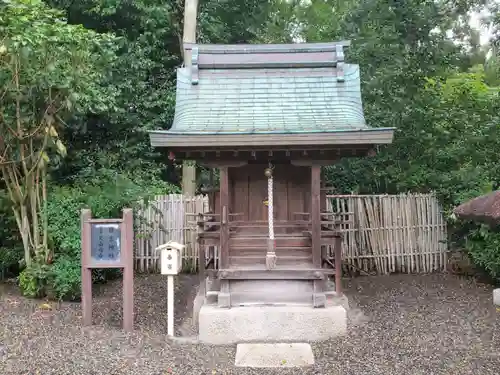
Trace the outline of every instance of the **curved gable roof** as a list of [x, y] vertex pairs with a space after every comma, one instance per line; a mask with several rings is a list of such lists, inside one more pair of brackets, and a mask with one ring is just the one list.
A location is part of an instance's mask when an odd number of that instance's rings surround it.
[[349, 42], [277, 45], [187, 45], [192, 55], [192, 66], [179, 68], [177, 72], [177, 83], [175, 115], [171, 130], [150, 132], [152, 146], [190, 147], [213, 146], [219, 143], [234, 146], [252, 144], [266, 145], [309, 142], [301, 138], [305, 134], [313, 134], [317, 138], [312, 144], [330, 143], [335, 144], [346, 144], [350, 142], [372, 144], [391, 143], [394, 129], [371, 128], [366, 125], [362, 107], [359, 66], [355, 64], [344, 64], [343, 47], [348, 46]]
[[307, 132], [366, 129], [361, 100], [359, 67], [355, 65], [344, 65], [344, 82], [337, 82], [336, 68], [250, 69], [212, 69], [199, 71], [198, 85], [192, 85], [189, 67], [178, 69], [177, 80], [177, 95], [174, 121], [170, 132], [181, 133], [201, 132], [206, 133], [222, 133]]

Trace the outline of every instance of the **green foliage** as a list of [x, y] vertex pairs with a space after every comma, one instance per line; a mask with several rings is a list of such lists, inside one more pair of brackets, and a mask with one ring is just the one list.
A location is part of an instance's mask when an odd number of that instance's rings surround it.
[[[104, 170], [94, 176], [94, 180], [86, 181], [78, 181], [82, 185], [66, 186], [53, 186], [49, 192], [49, 200], [46, 212], [49, 218], [49, 229], [51, 244], [55, 250], [53, 263], [35, 262], [20, 273], [19, 282], [22, 292], [29, 297], [41, 297], [46, 296], [61, 299], [74, 300], [80, 298], [81, 288], [81, 229], [80, 215], [83, 208], [91, 208], [93, 217], [102, 218], [120, 217], [122, 208], [137, 208], [139, 199], [146, 199], [155, 194], [166, 194], [176, 191], [176, 188], [152, 178], [147, 182], [140, 179], [133, 180], [129, 177]], [[94, 270], [93, 275], [94, 282], [102, 282], [116, 277], [120, 274], [115, 270]]]
[[81, 261], [80, 257], [73, 258], [66, 255], [64, 255], [57, 258], [51, 269], [50, 275], [51, 279], [51, 289], [47, 291], [50, 297], [54, 297], [58, 299], [73, 300], [79, 299], [81, 295]]
[[13, 271], [17, 269], [23, 256], [23, 250], [20, 241], [20, 237], [16, 227], [16, 223], [12, 213], [12, 204], [5, 191], [0, 190], [0, 280], [2, 275], [7, 276], [9, 270]]
[[22, 271], [19, 276], [19, 286], [24, 296], [31, 298], [38, 298], [47, 297], [53, 299], [75, 300], [79, 298], [81, 293], [81, 269], [80, 258], [71, 258], [67, 256], [58, 257], [54, 264], [48, 264], [41, 259], [36, 260]]
[[25, 268], [19, 275], [19, 284], [22, 294], [27, 297], [34, 298], [40, 298], [47, 295], [47, 288], [50, 286], [52, 277], [51, 270], [51, 265], [47, 264], [43, 259], [35, 258], [32, 263]]
[[140, 179], [135, 179], [107, 170], [96, 171], [93, 179], [77, 180], [73, 186], [54, 186], [47, 209], [49, 220], [49, 231], [57, 253], [75, 257], [80, 254], [80, 216], [82, 208], [90, 208], [93, 217], [106, 218], [121, 217], [121, 209], [126, 208], [137, 208], [139, 200], [157, 194], [166, 194], [177, 191], [176, 188], [152, 177], [147, 181]]
[[[90, 207], [93, 217], [102, 218], [121, 217], [121, 209], [126, 208], [138, 209], [139, 199], [147, 199], [151, 196], [157, 194], [166, 194], [178, 191], [174, 187], [150, 176], [148, 181], [138, 178], [133, 179], [129, 176], [121, 175], [109, 170], [96, 171], [93, 179], [77, 180], [73, 186], [54, 186], [51, 190], [47, 212], [49, 219], [49, 231], [55, 251], [54, 263], [51, 269], [51, 287], [56, 297], [73, 300], [80, 296], [81, 279], [80, 270], [81, 240], [80, 219], [81, 209]], [[115, 270], [96, 270], [93, 274], [94, 282], [102, 282], [116, 277], [120, 274]]]
[[[367, 193], [435, 192], [440, 197], [446, 216], [457, 204], [500, 187], [500, 173], [498, 160], [500, 121], [500, 104], [497, 87], [499, 80], [497, 57], [498, 31], [490, 60], [486, 59], [488, 47], [479, 45], [477, 31], [470, 29], [465, 15], [483, 2], [432, 2], [417, 0], [398, 2], [378, 0], [372, 1], [361, 0], [348, 2], [335, 0], [313, 1], [307, 2], [287, 2], [288, 6], [278, 11], [284, 14], [294, 14], [289, 19], [297, 38], [309, 41], [322, 41], [350, 39], [353, 43], [347, 54], [347, 59], [360, 65], [365, 116], [371, 127], [396, 127], [394, 144], [380, 148], [376, 157], [361, 159], [345, 159], [325, 171], [337, 193]], [[454, 241], [460, 242], [469, 236], [474, 239], [471, 257], [492, 275], [497, 275], [493, 260], [500, 252], [494, 243], [495, 232], [483, 230], [481, 236], [460, 224], [450, 232]], [[491, 22], [497, 32], [500, 18], [498, 8], [491, 11]], [[492, 241], [485, 243], [486, 232]], [[479, 256], [484, 245], [484, 259]]]
[[[158, 172], [165, 170], [165, 159], [150, 147], [147, 131], [167, 127], [174, 115], [175, 85], [175, 68], [181, 61], [181, 57], [178, 20], [182, 19], [181, 10], [176, 2], [169, 3], [149, 1], [117, 0], [105, 1], [87, 0], [76, 2], [53, 0], [50, 4], [65, 11], [71, 23], [82, 24], [86, 27], [101, 32], [112, 32], [120, 36], [118, 58], [111, 66], [114, 73], [107, 81], [107, 87], [122, 94], [117, 98], [116, 108], [108, 113], [97, 116], [91, 114], [73, 119], [68, 125], [71, 129], [66, 138], [69, 148], [68, 161], [57, 173], [57, 179], [61, 182], [73, 182], [74, 177], [91, 178], [95, 171], [103, 169], [118, 171], [122, 173], [133, 170], [140, 175], [144, 170]], [[174, 183], [177, 179], [177, 170], [172, 171]]]
[[498, 90], [487, 87], [484, 82], [482, 72], [457, 74], [441, 81], [428, 79], [425, 86], [413, 99], [413, 104], [404, 110], [393, 145], [385, 148], [374, 158], [353, 161], [347, 160], [329, 171], [333, 177], [337, 174], [344, 176], [339, 180], [348, 182], [348, 189], [364, 192], [383, 192], [392, 193], [408, 191], [437, 192], [446, 208], [451, 208], [465, 200], [489, 191], [496, 186], [500, 177], [495, 155], [498, 145], [498, 137], [494, 136], [500, 129]]
[[115, 37], [105, 34], [98, 34], [79, 25], [68, 25], [60, 12], [50, 8], [43, 1], [31, 0], [1, 0], [2, 11], [0, 21], [0, 173], [12, 204], [12, 210], [23, 244], [25, 264], [29, 266], [33, 258], [49, 260], [52, 252], [47, 242], [47, 218], [43, 213], [46, 203], [46, 191], [48, 167], [56, 168], [67, 153], [67, 148], [61, 140], [66, 120], [76, 113], [97, 113], [113, 109], [115, 93], [102, 84], [109, 74], [107, 66], [115, 57]]
[[6, 246], [0, 247], [0, 280], [9, 275], [10, 273], [15, 272], [19, 269], [19, 264], [23, 257], [23, 250], [19, 243], [10, 246]]
[[[40, 0], [1, 0], [2, 12], [0, 19], [0, 48], [0, 82], [3, 89], [2, 104], [3, 126], [11, 126], [15, 113], [16, 98], [20, 95], [23, 115], [20, 119], [26, 126], [35, 128], [43, 116], [56, 114], [61, 119], [65, 113], [86, 112], [100, 113], [114, 108], [114, 93], [101, 83], [109, 77], [109, 71], [105, 68], [115, 59], [116, 40], [111, 34], [98, 34], [79, 25], [68, 25], [60, 12], [48, 7]], [[15, 85], [16, 76], [20, 85]]]
[[497, 280], [500, 280], [500, 233], [497, 228], [491, 228], [485, 225], [478, 226], [469, 233], [465, 246], [473, 262], [481, 267], [492, 277]]
[[209, 0], [200, 2], [198, 22], [199, 33], [198, 40], [202, 43], [225, 43], [229, 44], [242, 43], [251, 43], [258, 39], [263, 30], [262, 26], [266, 24], [270, 25], [272, 20], [277, 20], [273, 17], [273, 11], [279, 2], [262, 0], [243, 0], [229, 1]]
[[486, 62], [484, 65], [485, 77], [485, 81], [491, 86], [500, 86], [500, 57], [496, 48], [491, 51], [492, 53], [490, 58], [486, 60]]

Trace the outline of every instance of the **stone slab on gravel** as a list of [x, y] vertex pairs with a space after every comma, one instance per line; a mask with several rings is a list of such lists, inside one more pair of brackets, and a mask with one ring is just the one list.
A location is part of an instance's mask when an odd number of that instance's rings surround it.
[[304, 343], [276, 343], [270, 344], [256, 343], [250, 344], [238, 344], [236, 349], [235, 366], [240, 367], [269, 368], [306, 367], [314, 364], [314, 356], [310, 344]]
[[498, 288], [493, 290], [493, 303], [498, 306], [500, 306], [500, 288]]

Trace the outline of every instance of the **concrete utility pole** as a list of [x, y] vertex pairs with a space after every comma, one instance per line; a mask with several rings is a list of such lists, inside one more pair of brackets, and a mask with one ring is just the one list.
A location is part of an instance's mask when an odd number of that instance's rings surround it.
[[[191, 66], [191, 56], [192, 58], [191, 50], [187, 51], [184, 48], [184, 43], [196, 43], [196, 32], [197, 16], [198, 0], [185, 0], [184, 20], [183, 39], [183, 45], [180, 47], [183, 49], [184, 61], [185, 66]], [[182, 190], [184, 195], [191, 196], [195, 196], [196, 186], [196, 164], [192, 161], [184, 161], [182, 171]]]

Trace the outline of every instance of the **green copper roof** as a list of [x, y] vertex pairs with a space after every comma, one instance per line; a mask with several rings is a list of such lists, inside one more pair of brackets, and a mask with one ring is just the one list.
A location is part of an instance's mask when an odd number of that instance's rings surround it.
[[255, 45], [213, 45], [184, 44], [185, 51], [193, 57], [191, 66], [178, 69], [175, 116], [170, 130], [149, 131], [151, 146], [182, 150], [208, 150], [230, 148], [321, 146], [356, 145], [368, 148], [378, 144], [392, 143], [394, 128], [371, 128], [366, 125], [363, 113], [361, 97], [359, 65], [345, 63], [343, 48], [350, 46], [348, 41], [341, 42]]
[[192, 53], [192, 66], [177, 69], [177, 79], [175, 117], [170, 130], [153, 132], [173, 136], [215, 135], [329, 133], [370, 131], [364, 120], [361, 97], [359, 65], [344, 63], [344, 47], [350, 46], [348, 41], [326, 43], [259, 45], [207, 45], [185, 44], [186, 52]]
[[344, 81], [339, 83], [335, 68], [254, 69], [208, 69], [199, 71], [198, 84], [192, 85], [191, 68], [179, 68], [177, 76], [177, 93], [174, 123], [169, 132], [176, 133], [204, 132], [215, 133], [228, 133], [334, 131], [362, 129], [367, 127], [364, 119], [361, 99], [359, 69], [358, 65], [344, 64]]

